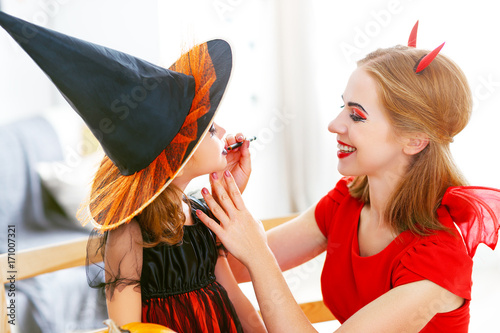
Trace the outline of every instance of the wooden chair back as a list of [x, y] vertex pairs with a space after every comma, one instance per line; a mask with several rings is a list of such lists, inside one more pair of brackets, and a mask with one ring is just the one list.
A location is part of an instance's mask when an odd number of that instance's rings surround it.
[[[51, 245], [24, 250], [16, 253], [11, 253], [10, 263], [9, 260], [9, 253], [0, 254], [0, 276], [1, 280], [0, 295], [0, 332], [11, 333], [11, 328], [8, 308], [10, 301], [6, 296], [6, 291], [8, 292], [11, 287], [11, 279], [13, 274], [16, 282], [17, 281], [48, 273], [73, 267], [84, 266], [86, 263], [86, 249], [88, 244], [88, 237], [83, 238]], [[299, 304], [304, 312], [312, 323], [334, 320], [334, 317], [324, 304], [322, 300]], [[297, 215], [291, 215], [283, 217], [263, 220], [262, 221], [266, 230], [283, 223]], [[101, 258], [94, 258], [94, 262], [98, 262]], [[8, 266], [10, 265], [14, 259], [14, 266]], [[16, 289], [14, 283], [12, 288]]]

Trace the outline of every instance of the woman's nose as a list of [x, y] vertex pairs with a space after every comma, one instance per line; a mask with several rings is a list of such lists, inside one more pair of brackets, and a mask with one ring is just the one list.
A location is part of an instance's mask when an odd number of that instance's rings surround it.
[[330, 122], [328, 126], [328, 130], [332, 133], [337, 133], [337, 134], [341, 133], [345, 133], [347, 130], [347, 128], [344, 115], [345, 111], [343, 111], [338, 114], [336, 118], [335, 118]]

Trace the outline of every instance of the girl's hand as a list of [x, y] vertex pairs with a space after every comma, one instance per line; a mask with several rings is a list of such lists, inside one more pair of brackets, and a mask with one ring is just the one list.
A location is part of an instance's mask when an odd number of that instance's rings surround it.
[[240, 193], [234, 179], [229, 171], [225, 171], [223, 174], [227, 187], [227, 191], [216, 173], [211, 174], [212, 190], [217, 199], [217, 202], [205, 187], [202, 190], [202, 194], [213, 215], [220, 221], [220, 225], [201, 211], [197, 210], [197, 214], [201, 221], [215, 233], [229, 252], [248, 267], [252, 265], [252, 260], [259, 260], [260, 255], [270, 251], [267, 245], [265, 232], [262, 223], [254, 218], [246, 208]]
[[[249, 147], [249, 141], [245, 139], [244, 135], [241, 133], [239, 133], [234, 136], [230, 134], [226, 136], [226, 147], [235, 143], [240, 142], [244, 142], [243, 145], [233, 150], [228, 151], [227, 158], [228, 163], [226, 168], [233, 176], [236, 184], [241, 194], [243, 193], [247, 185], [251, 172], [251, 161]], [[222, 172], [218, 173], [218, 179], [223, 179], [223, 173]]]

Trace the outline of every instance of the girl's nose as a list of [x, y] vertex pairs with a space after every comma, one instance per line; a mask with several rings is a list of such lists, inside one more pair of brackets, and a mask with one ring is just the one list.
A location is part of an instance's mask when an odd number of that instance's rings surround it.
[[216, 127], [217, 131], [217, 133], [220, 139], [224, 136], [226, 132], [225, 128], [222, 128], [224, 127], [217, 125], [215, 122], [214, 125]]

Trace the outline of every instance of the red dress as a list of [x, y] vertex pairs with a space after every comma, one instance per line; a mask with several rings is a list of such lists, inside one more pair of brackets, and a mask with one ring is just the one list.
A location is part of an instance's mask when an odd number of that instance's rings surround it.
[[142, 249], [143, 261], [140, 281], [142, 301], [142, 322], [157, 323], [168, 327], [178, 333], [243, 333], [242, 327], [234, 307], [224, 287], [216, 281], [215, 272], [215, 267], [219, 254], [217, 247], [215, 234], [198, 219], [195, 213], [196, 209], [203, 210], [206, 214], [210, 214], [207, 206], [194, 198], [190, 198], [192, 214], [195, 221], [194, 225], [184, 226], [184, 236], [181, 244], [173, 245], [160, 244], [154, 247]]
[[[318, 226], [328, 240], [327, 253], [321, 279], [322, 291], [325, 304], [341, 323], [345, 321], [360, 309], [391, 289], [404, 284], [426, 279], [435, 283], [466, 300], [460, 308], [447, 313], [436, 314], [421, 332], [467, 332], [469, 321], [469, 304], [471, 297], [472, 256], [477, 246], [476, 240], [485, 241], [483, 233], [489, 237], [487, 244], [493, 248], [498, 238], [498, 221], [495, 216], [500, 210], [500, 191], [491, 189], [456, 187], [450, 188], [437, 212], [439, 221], [456, 232], [453, 235], [445, 231], [437, 231], [430, 236], [420, 237], [408, 231], [403, 232], [382, 251], [372, 256], [364, 257], [359, 255], [358, 232], [358, 223], [363, 203], [349, 195], [346, 178], [337, 182], [337, 186], [318, 202], [315, 213]], [[481, 203], [475, 205], [473, 210], [463, 210], [464, 205], [470, 202], [470, 197], [465, 196], [454, 197], [459, 193], [452, 193], [456, 189], [466, 193], [468, 189], [493, 191], [494, 206], [493, 210], [483, 209]], [[471, 227], [472, 223], [479, 223], [475, 219], [479, 210], [485, 215], [479, 217], [488, 220], [485, 226]], [[453, 222], [458, 224], [467, 246], [455, 227]], [[414, 319], [418, 321], [418, 313]]]

